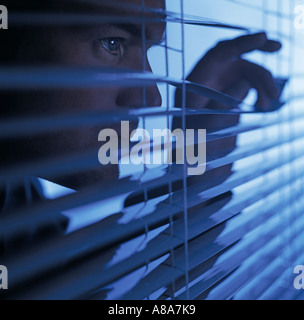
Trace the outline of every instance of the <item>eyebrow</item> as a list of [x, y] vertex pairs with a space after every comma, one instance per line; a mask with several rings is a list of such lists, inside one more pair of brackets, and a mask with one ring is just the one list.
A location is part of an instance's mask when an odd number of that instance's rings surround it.
[[[155, 39], [155, 35], [148, 26], [144, 26], [144, 28], [142, 25], [125, 23], [119, 23], [115, 24], [115, 23], [110, 25], [125, 31], [129, 33], [133, 36], [137, 38], [142, 39], [142, 34], [144, 29], [145, 33], [145, 35], [144, 36], [146, 41], [156, 43], [154, 44], [161, 43], [163, 40], [163, 35], [161, 39]], [[165, 32], [165, 27], [164, 30]]]
[[[115, 23], [110, 25], [123, 30], [128, 32], [129, 33], [133, 36], [140, 38], [142, 37], [142, 33], [143, 29], [141, 25], [132, 24], [120, 23]], [[145, 29], [145, 37], [148, 39], [152, 36], [146, 28]]]

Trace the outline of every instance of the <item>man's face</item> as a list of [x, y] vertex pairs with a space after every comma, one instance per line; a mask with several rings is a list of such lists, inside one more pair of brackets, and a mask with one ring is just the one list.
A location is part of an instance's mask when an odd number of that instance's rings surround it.
[[[132, 24], [103, 24], [91, 26], [50, 28], [36, 32], [32, 35], [27, 36], [21, 48], [19, 57], [20, 63], [29, 64], [80, 67], [100, 67], [123, 68], [141, 71], [145, 65], [145, 71], [152, 71], [147, 57], [147, 51], [155, 44], [161, 42], [165, 27], [164, 23], [156, 22], [146, 22], [144, 26], [146, 42], [144, 48], [142, 44], [142, 24], [136, 21]], [[143, 103], [143, 87], [128, 88], [120, 87], [86, 89], [62, 89], [18, 94], [14, 114], [23, 113], [26, 107], [26, 114], [32, 116], [74, 113], [88, 111], [101, 111], [119, 113], [124, 108], [134, 108], [141, 107]], [[110, 124], [106, 126], [104, 124], [97, 127], [85, 127], [26, 138], [17, 143], [19, 156], [24, 161], [29, 161], [61, 156], [73, 153], [80, 154], [86, 151], [96, 149], [96, 164], [98, 160], [98, 150], [101, 145], [98, 141], [98, 133], [104, 128], [116, 128], [116, 125]], [[111, 180], [118, 176], [118, 167], [113, 165], [105, 170], [100, 164], [98, 169], [83, 172], [64, 177], [55, 178], [41, 175], [43, 177], [72, 188], [77, 189], [93, 183]], [[142, 17], [143, 12], [127, 6], [105, 6], [100, 2], [96, 1], [96, 5], [85, 5], [88, 13], [100, 14], [109, 16], [114, 15]], [[159, 106], [162, 102], [157, 86], [145, 88], [146, 106]], [[155, 9], [163, 9], [163, 0], [145, 0], [145, 6]], [[142, 0], [124, 0], [122, 4], [141, 6]], [[134, 123], [130, 130], [134, 129], [138, 124]], [[152, 13], [143, 13], [148, 17]]]

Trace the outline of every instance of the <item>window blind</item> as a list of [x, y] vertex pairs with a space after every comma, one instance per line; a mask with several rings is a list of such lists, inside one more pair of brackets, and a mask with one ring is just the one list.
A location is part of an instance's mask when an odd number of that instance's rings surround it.
[[[101, 2], [105, 7], [119, 6], [132, 11], [132, 15], [93, 13], [82, 8], [97, 2], [74, 0], [75, 8], [62, 12], [46, 5], [43, 11], [38, 4], [19, 6], [10, 1], [7, 5], [9, 13], [9, 30], [1, 30], [0, 36], [10, 43], [5, 32], [57, 27], [86, 28], [97, 25], [138, 23], [141, 27], [143, 48], [155, 40], [146, 39], [145, 28], [148, 23], [167, 23], [163, 41], [149, 51], [153, 73], [146, 70], [146, 57], [142, 56], [142, 70], [68, 65], [23, 65], [14, 61], [9, 63], [3, 58], [0, 68], [1, 108], [5, 109], [10, 98], [26, 96], [27, 92], [39, 94], [54, 90], [76, 90], [126, 88], [140, 92], [142, 108], [125, 107], [118, 111], [108, 109], [64, 111], [58, 113], [46, 112], [42, 105], [40, 113], [17, 112], [12, 107], [0, 121], [1, 144], [6, 152], [19, 152], [18, 140], [50, 134], [76, 132], [96, 126], [103, 128], [125, 121], [139, 121], [138, 127], [151, 131], [156, 128], [206, 129], [206, 172], [201, 176], [188, 176], [186, 165], [164, 163], [156, 165], [120, 165], [120, 179], [100, 180], [78, 191], [50, 182], [66, 176], [74, 176], [85, 170], [100, 168], [96, 148], [79, 149], [59, 154], [23, 159], [21, 152], [18, 163], [4, 162], [0, 170], [0, 183], [3, 192], [3, 208], [1, 212], [1, 250], [0, 263], [9, 270], [8, 289], [1, 292], [2, 299], [190, 300], [255, 300], [262, 299], [303, 300], [303, 292], [294, 287], [294, 267], [303, 264], [304, 224], [303, 212], [304, 140], [302, 101], [302, 51], [301, 32], [294, 26], [296, 1], [269, 0], [251, 1], [215, 0], [207, 4], [192, 0], [168, 0], [164, 8], [152, 9], [142, 1], [140, 5], [125, 1]], [[282, 42], [282, 48], [278, 53], [250, 52], [246, 57], [271, 71], [282, 90], [281, 101], [274, 101], [274, 110], [263, 112], [255, 105], [256, 93], [252, 89], [244, 101], [208, 86], [187, 80], [187, 75], [204, 52], [220, 41], [264, 30], [269, 36]], [[147, 106], [147, 90], [157, 84], [162, 96], [162, 106]], [[212, 100], [209, 108], [188, 106], [187, 93]], [[181, 97], [179, 104], [175, 100], [176, 91]], [[173, 154], [177, 149], [177, 142], [173, 141]], [[145, 148], [150, 148], [152, 141], [145, 142]], [[25, 104], [21, 107], [26, 111], [29, 107]], [[198, 145], [197, 137], [192, 143]], [[109, 164], [105, 170], [112, 171]]]

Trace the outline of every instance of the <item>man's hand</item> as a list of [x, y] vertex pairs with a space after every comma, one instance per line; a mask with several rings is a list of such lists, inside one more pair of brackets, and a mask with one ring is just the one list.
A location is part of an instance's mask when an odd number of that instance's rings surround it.
[[[256, 34], [243, 36], [235, 39], [220, 42], [205, 55], [195, 67], [186, 80], [203, 85], [232, 96], [237, 99], [244, 100], [251, 88], [256, 89], [258, 97], [256, 104], [262, 110], [266, 111], [271, 109], [272, 101], [279, 98], [279, 93], [272, 75], [269, 71], [258, 65], [243, 59], [241, 55], [256, 50], [269, 53], [278, 51], [282, 46], [279, 42], [268, 39], [265, 33], [258, 33]], [[237, 125], [239, 121], [239, 115], [235, 114], [213, 114], [215, 115], [186, 116], [186, 125], [187, 129], [207, 129], [207, 132], [211, 130], [219, 130]], [[236, 146], [236, 135], [225, 139], [214, 140], [207, 143], [207, 159], [223, 157], [233, 151]], [[207, 98], [187, 92], [186, 95], [186, 107], [191, 108], [225, 109], [227, 110], [231, 107], [223, 105], [216, 101], [211, 101]], [[200, 181], [213, 182], [215, 186], [226, 180], [232, 173], [232, 164], [208, 171], [201, 177], [195, 177]], [[176, 98], [175, 102], [177, 107], [181, 106], [181, 90], [176, 90]], [[182, 124], [180, 118], [174, 118], [173, 124], [173, 128], [180, 128]]]
[[[266, 111], [271, 107], [272, 100], [278, 99], [279, 95], [277, 88], [272, 75], [269, 71], [258, 65], [243, 59], [241, 55], [257, 50], [264, 52], [276, 52], [281, 48], [281, 44], [276, 41], [268, 39], [265, 33], [257, 33], [257, 34], [241, 36], [232, 40], [221, 41], [204, 56], [195, 67], [186, 80], [201, 84], [241, 100], [245, 98], [251, 88], [256, 89], [258, 95], [257, 104], [261, 110]], [[217, 102], [211, 101], [206, 98], [191, 93], [187, 93], [186, 98], [186, 106], [190, 108], [200, 108], [225, 109], [230, 108]], [[180, 105], [181, 90], [177, 90], [176, 99], [177, 106]]]

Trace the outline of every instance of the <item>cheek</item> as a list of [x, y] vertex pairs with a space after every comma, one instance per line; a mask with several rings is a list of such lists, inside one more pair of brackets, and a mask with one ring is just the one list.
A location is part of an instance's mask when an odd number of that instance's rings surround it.
[[[14, 95], [14, 100], [10, 109], [11, 113], [6, 116], [17, 117], [24, 116], [24, 106], [26, 106], [26, 113], [28, 117], [41, 117], [46, 118], [53, 115], [74, 115], [78, 113], [97, 112], [102, 116], [102, 113], [112, 111], [115, 115], [115, 103], [117, 90], [113, 88], [99, 89], [63, 90], [25, 93]], [[40, 133], [39, 135], [18, 137], [14, 143], [11, 141], [0, 141], [0, 147], [5, 142], [5, 149], [13, 159], [17, 154], [19, 158], [25, 159], [34, 157], [39, 158], [62, 155], [71, 152], [77, 152], [88, 149], [96, 149], [96, 156], [100, 145], [98, 139], [98, 135], [101, 129], [116, 126], [102, 121], [100, 124], [96, 125], [87, 124], [73, 127], [66, 130], [56, 130], [46, 133]], [[17, 146], [13, 151], [11, 145]]]
[[[90, 114], [96, 112], [96, 116], [103, 117], [103, 112], [106, 114], [113, 110], [115, 115], [116, 110], [115, 102], [117, 93], [115, 89], [108, 88], [98, 89], [63, 90], [55, 93], [50, 94], [47, 102], [47, 108], [50, 112], [46, 110], [45, 115], [52, 113], [59, 115], [65, 115]], [[71, 128], [65, 131], [53, 133], [47, 141], [51, 141], [50, 146], [55, 147], [58, 155], [62, 152], [76, 152], [80, 150], [90, 149], [94, 149], [98, 150], [100, 144], [98, 142], [98, 134], [103, 128], [114, 127], [106, 121], [100, 121], [100, 124], [90, 124], [90, 122]]]
[[117, 90], [112, 88], [96, 88], [92, 89], [83, 89], [67, 90], [63, 90], [52, 95], [48, 103], [50, 112], [52, 110], [56, 110], [60, 112], [64, 111], [66, 112], [89, 111], [103, 111], [107, 112], [116, 108]]
[[9, 107], [4, 112], [0, 110], [0, 115], [2, 118], [9, 117], [24, 117], [24, 111], [26, 108], [26, 116], [31, 117], [47, 117], [52, 115], [73, 114], [79, 112], [88, 112], [92, 111], [107, 112], [111, 110], [115, 112], [118, 90], [114, 88], [107, 88], [97, 89], [83, 89], [55, 90], [23, 92], [15, 92], [4, 97], [4, 100]]

